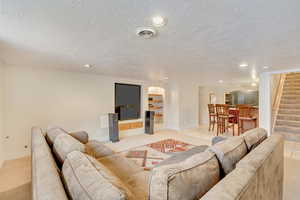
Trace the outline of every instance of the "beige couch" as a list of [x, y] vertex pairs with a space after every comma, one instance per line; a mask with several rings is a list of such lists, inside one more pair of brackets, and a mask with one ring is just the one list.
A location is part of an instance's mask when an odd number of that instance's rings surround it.
[[[130, 199], [146, 199], [147, 193], [147, 173], [143, 169], [131, 161], [117, 154], [100, 142], [93, 140], [88, 141], [88, 136], [86, 132], [69, 133], [57, 127], [47, 130], [45, 134], [39, 127], [32, 127], [32, 134], [32, 200], [46, 200], [85, 199], [124, 199], [130, 197]], [[118, 197], [109, 195], [117, 195]]]
[[255, 141], [259, 141], [261, 137], [257, 137], [254, 135], [263, 135], [267, 133], [262, 129], [255, 129], [249, 131], [244, 134], [244, 138], [248, 147], [251, 151], [246, 155], [236, 164], [236, 168], [219, 182], [202, 197], [201, 200], [231, 200], [235, 199], [248, 200], [282, 200], [283, 196], [283, 175], [284, 159], [283, 155], [284, 147], [284, 142], [281, 136], [274, 135], [264, 140], [256, 147]]
[[32, 192], [33, 200], [63, 200], [67, 199], [82, 200], [119, 200], [123, 199], [150, 200], [190, 200], [199, 199], [210, 200], [259, 199], [282, 200], [283, 164], [283, 141], [281, 136], [272, 136], [266, 139], [266, 132], [262, 129], [255, 129], [247, 132], [241, 137], [235, 137], [221, 142], [206, 149], [202, 147], [197, 147], [191, 150], [175, 156], [162, 162], [150, 172], [144, 170], [131, 161], [120, 155], [115, 153], [98, 141], [88, 141], [86, 133], [76, 133], [70, 134], [59, 128], [50, 129], [44, 134], [40, 128], [32, 128]]

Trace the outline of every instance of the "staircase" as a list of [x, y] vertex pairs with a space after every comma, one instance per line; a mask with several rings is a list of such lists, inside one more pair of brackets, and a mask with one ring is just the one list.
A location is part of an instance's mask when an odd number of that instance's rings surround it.
[[286, 78], [284, 82], [283, 89], [278, 112], [275, 126], [274, 133], [283, 135], [285, 138], [287, 140], [300, 142], [300, 73], [291, 73], [286, 75]]

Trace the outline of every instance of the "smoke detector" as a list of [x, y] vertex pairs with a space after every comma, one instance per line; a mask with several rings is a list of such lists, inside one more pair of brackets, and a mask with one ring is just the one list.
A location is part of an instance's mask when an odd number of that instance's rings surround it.
[[138, 27], [136, 34], [139, 36], [144, 38], [145, 39], [149, 39], [155, 36], [156, 36], [157, 33], [156, 30], [150, 27], [140, 27], [139, 29]]

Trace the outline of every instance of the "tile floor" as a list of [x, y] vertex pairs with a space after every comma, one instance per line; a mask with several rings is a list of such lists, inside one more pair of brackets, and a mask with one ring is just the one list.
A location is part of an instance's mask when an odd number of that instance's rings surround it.
[[[186, 131], [179, 133], [175, 131], [166, 130], [164, 131], [160, 131], [153, 135], [136, 135], [127, 137], [121, 134], [121, 141], [117, 143], [107, 143], [108, 147], [109, 146], [117, 152], [125, 151], [134, 147], [142, 146], [151, 143], [159, 141], [165, 139], [171, 138], [188, 143], [196, 145], [210, 145], [212, 137], [216, 134], [208, 131], [206, 126], [201, 126], [200, 128]], [[290, 142], [285, 142], [285, 159], [284, 194], [284, 200], [299, 200], [300, 198], [300, 151], [300, 143]], [[19, 159], [10, 161], [5, 161], [3, 166], [0, 170], [0, 200], [2, 200], [1, 196], [5, 195], [5, 191], [10, 191], [22, 185], [29, 185], [31, 180], [31, 163], [30, 157], [27, 157]]]

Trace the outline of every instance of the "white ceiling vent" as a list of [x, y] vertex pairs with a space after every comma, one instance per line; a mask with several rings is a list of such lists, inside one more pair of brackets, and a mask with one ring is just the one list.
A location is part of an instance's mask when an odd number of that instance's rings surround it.
[[140, 27], [142, 28], [138, 28], [136, 34], [139, 36], [144, 38], [145, 39], [149, 39], [155, 36], [156, 36], [157, 33], [156, 30], [150, 27]]

